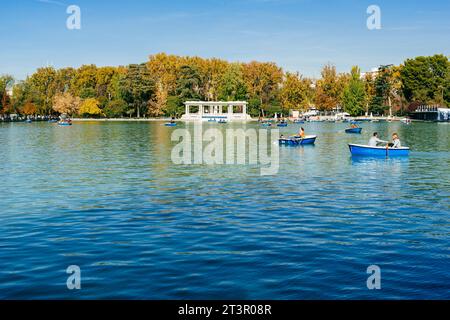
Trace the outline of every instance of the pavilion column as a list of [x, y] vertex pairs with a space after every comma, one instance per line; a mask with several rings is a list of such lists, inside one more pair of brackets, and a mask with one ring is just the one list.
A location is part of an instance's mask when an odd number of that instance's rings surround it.
[[219, 114], [222, 114], [223, 112], [222, 105], [220, 105], [219, 108]]
[[232, 119], [233, 111], [233, 105], [228, 105], [228, 120], [231, 120]]
[[188, 115], [190, 114], [190, 106], [187, 104], [186, 103], [185, 110], [185, 114]]
[[246, 115], [247, 113], [247, 106], [245, 103], [242, 108], [243, 108], [243, 114]]

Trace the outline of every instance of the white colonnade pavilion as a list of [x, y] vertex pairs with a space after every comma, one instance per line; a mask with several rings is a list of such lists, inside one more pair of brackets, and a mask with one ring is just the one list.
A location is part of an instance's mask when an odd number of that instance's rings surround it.
[[[252, 119], [247, 113], [247, 102], [243, 101], [187, 101], [185, 104], [185, 113], [182, 117], [182, 120], [189, 121], [221, 121], [219, 120], [228, 121], [248, 121]], [[193, 107], [197, 108], [199, 110], [193, 113], [191, 112]]]

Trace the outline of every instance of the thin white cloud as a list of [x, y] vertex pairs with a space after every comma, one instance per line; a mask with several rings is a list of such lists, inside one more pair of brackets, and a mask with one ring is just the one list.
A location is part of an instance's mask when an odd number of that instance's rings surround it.
[[49, 4], [61, 6], [65, 6], [67, 5], [59, 1], [53, 0], [35, 0], [38, 2], [46, 4]]

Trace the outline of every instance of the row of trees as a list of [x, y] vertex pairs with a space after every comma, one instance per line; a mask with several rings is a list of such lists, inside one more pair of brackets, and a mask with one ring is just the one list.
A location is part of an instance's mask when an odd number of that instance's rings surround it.
[[[204, 59], [197, 57], [183, 57], [161, 53], [150, 57], [147, 63], [130, 65], [126, 67], [98, 67], [94, 65], [84, 65], [77, 69], [71, 68], [55, 69], [51, 67], [40, 68], [24, 81], [15, 83], [11, 76], [0, 76], [0, 113], [7, 114], [44, 115], [65, 113], [69, 115], [119, 117], [152, 117], [180, 115], [184, 111], [183, 102], [190, 100], [248, 100], [251, 116], [266, 116], [278, 112], [287, 113], [291, 108], [304, 110], [313, 105], [323, 111], [332, 110], [339, 106], [352, 115], [360, 115], [367, 112], [377, 114], [385, 113], [389, 110], [400, 113], [412, 102], [450, 105], [450, 62], [445, 55], [409, 59], [401, 66], [382, 66], [378, 71], [361, 76], [359, 67], [353, 67], [350, 73], [338, 73], [333, 65], [325, 65], [318, 80], [307, 78], [298, 73], [284, 72], [277, 64], [264, 62], [232, 63], [218, 59]], [[12, 96], [6, 93], [13, 87]]]

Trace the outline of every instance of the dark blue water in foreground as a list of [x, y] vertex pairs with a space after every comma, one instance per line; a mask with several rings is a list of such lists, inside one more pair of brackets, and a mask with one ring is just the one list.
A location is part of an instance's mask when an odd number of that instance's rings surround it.
[[[347, 135], [342, 132], [346, 124], [314, 123], [304, 125], [308, 133], [317, 133], [319, 138], [315, 147], [280, 148], [280, 172], [274, 176], [261, 176], [258, 166], [184, 166], [172, 164], [170, 135], [173, 130], [158, 123], [112, 123], [90, 122], [63, 128], [50, 124], [0, 124], [0, 298], [5, 299], [92, 299], [120, 298], [135, 299], [386, 299], [404, 298], [450, 299], [450, 125], [421, 123], [408, 126], [397, 123], [365, 123], [363, 135]], [[374, 129], [384, 137], [397, 130], [405, 143], [413, 149], [409, 159], [351, 159], [347, 146], [349, 142], [366, 142]], [[66, 267], [77, 264], [82, 269], [82, 290], [70, 292], [66, 286]], [[382, 269], [382, 290], [372, 291], [366, 288], [366, 268], [374, 263]], [[282, 129], [286, 133], [299, 130], [297, 125]]]

